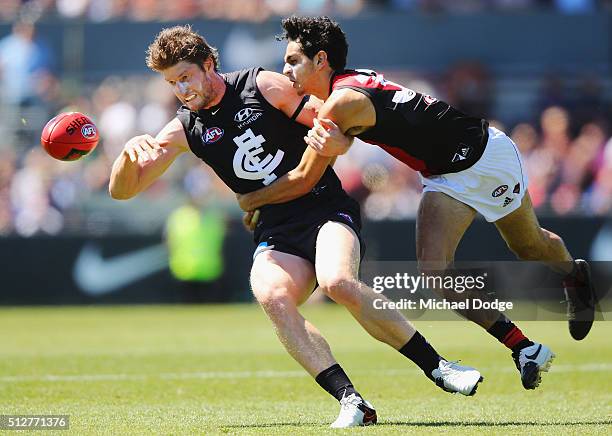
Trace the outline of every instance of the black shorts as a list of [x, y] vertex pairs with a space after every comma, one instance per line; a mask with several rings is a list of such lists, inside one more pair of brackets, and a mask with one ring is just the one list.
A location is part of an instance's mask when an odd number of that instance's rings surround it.
[[256, 230], [255, 235], [255, 241], [257, 245], [253, 258], [263, 251], [274, 250], [294, 255], [305, 259], [315, 265], [316, 241], [319, 231], [324, 224], [330, 221], [342, 223], [350, 227], [358, 237], [360, 244], [360, 256], [362, 260], [365, 253], [365, 245], [361, 237], [361, 218], [359, 204], [347, 195], [334, 202], [334, 209], [323, 208], [319, 212], [316, 208], [304, 211], [293, 220], [268, 228]]

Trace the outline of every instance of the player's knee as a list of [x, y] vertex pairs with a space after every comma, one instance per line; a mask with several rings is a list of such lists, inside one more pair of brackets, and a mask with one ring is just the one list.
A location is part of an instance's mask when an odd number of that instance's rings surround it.
[[287, 287], [274, 285], [258, 285], [253, 282], [253, 294], [258, 302], [269, 315], [273, 315], [283, 313], [290, 306], [294, 306], [295, 303], [291, 294]]
[[357, 279], [349, 275], [344, 275], [340, 274], [328, 277], [319, 278], [319, 285], [322, 291], [330, 298], [339, 304], [347, 306], [354, 306], [359, 304], [359, 283]]

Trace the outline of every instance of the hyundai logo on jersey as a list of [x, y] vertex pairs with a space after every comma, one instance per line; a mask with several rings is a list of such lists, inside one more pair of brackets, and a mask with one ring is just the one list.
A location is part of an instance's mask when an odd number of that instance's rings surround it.
[[235, 121], [240, 123], [246, 120], [250, 117], [253, 112], [253, 108], [246, 107], [237, 112], [234, 118]]

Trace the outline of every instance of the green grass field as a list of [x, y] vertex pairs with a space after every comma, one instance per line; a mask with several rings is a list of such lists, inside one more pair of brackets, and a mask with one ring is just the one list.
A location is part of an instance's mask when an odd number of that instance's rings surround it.
[[[255, 306], [160, 306], [72, 308], [34, 308], [0, 309], [0, 414], [70, 414], [70, 432], [53, 434], [307, 434], [338, 433], [327, 428], [337, 415], [338, 405], [285, 353], [263, 313]], [[520, 322], [525, 334], [547, 344], [558, 354], [552, 368], [537, 391], [524, 391], [508, 351], [476, 326], [465, 322], [416, 321], [417, 327], [445, 357], [478, 367], [486, 378], [475, 397], [452, 396], [436, 388], [413, 364], [394, 351], [370, 338], [342, 308], [327, 305], [306, 307], [305, 314], [328, 338], [336, 357], [349, 374], [359, 391], [376, 406], [380, 418], [377, 426], [346, 431], [377, 434], [436, 433], [463, 434], [612, 434], [612, 322], [598, 322], [587, 339], [579, 343], [571, 339], [563, 322]]]

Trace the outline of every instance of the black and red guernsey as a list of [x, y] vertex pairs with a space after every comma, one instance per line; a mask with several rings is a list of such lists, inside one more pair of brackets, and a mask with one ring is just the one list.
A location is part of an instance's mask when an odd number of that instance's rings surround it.
[[454, 173], [467, 169], [480, 159], [485, 149], [488, 138], [488, 122], [484, 119], [468, 116], [446, 103], [384, 79], [383, 75], [371, 70], [347, 70], [333, 74], [329, 92], [345, 88], [349, 88], [364, 94], [371, 100], [376, 112], [376, 125], [357, 135], [361, 140], [379, 146], [399, 160], [426, 176]]

